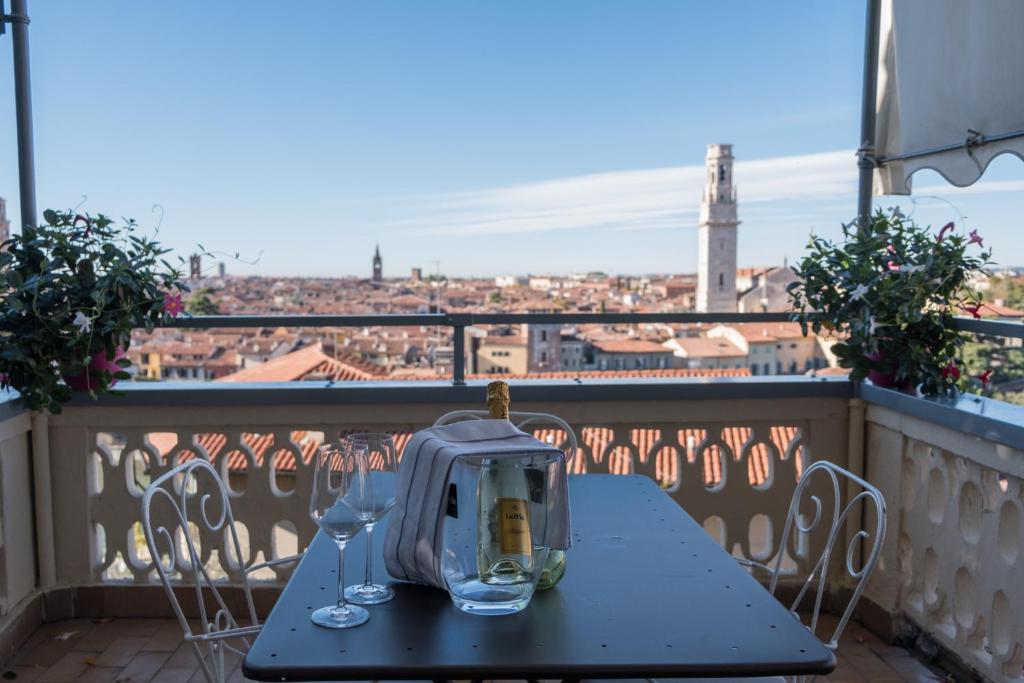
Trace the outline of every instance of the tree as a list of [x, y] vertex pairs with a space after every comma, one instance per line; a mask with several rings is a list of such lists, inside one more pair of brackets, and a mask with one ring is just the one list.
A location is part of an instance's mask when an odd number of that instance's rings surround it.
[[220, 311], [219, 306], [211, 299], [212, 289], [204, 288], [195, 292], [186, 302], [185, 307], [187, 312], [192, 315], [219, 315]]

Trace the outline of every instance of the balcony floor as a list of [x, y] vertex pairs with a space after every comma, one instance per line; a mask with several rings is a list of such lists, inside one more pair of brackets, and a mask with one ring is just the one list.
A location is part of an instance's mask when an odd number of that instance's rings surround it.
[[[56, 622], [44, 625], [37, 630], [3, 673], [3, 679], [26, 683], [61, 683], [75, 681], [134, 683], [200, 683], [204, 681], [190, 647], [183, 644], [181, 631], [177, 621], [164, 619], [114, 619], [92, 620], [81, 619]], [[851, 623], [844, 633], [839, 651], [837, 670], [827, 679], [847, 683], [897, 683], [901, 682], [934, 683], [945, 679], [944, 675], [931, 670], [903, 649], [885, 644], [858, 624]], [[237, 656], [228, 653], [230, 673], [227, 680], [231, 683], [245, 682]]]

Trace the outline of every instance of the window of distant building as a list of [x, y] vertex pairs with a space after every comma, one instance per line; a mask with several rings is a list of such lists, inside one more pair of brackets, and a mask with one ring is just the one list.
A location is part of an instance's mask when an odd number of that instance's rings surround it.
[[792, 360], [790, 363], [790, 368], [789, 372], [794, 375], [797, 371], [797, 364], [796, 360]]
[[756, 364], [751, 364], [750, 366], [751, 374], [754, 375], [758, 375], [758, 365]]
[[724, 273], [719, 273], [718, 284], [719, 290], [723, 290], [724, 288]]
[[770, 372], [770, 364], [768, 363], [764, 363], [763, 366], [764, 374], [769, 376]]
[[724, 182], [726, 178], [726, 169], [723, 165], [719, 170], [719, 179]]
[[541, 358], [540, 358], [542, 363], [546, 363], [547, 361], [547, 355], [546, 351], [542, 351], [541, 354]]
[[791, 343], [790, 346], [791, 349], [793, 349], [797, 348], [797, 344], [795, 343]]
[[781, 361], [777, 361], [776, 366], [776, 374], [782, 374], [783, 370], [783, 366]]
[[547, 341], [547, 332], [546, 330], [542, 330], [540, 334], [542, 343]]

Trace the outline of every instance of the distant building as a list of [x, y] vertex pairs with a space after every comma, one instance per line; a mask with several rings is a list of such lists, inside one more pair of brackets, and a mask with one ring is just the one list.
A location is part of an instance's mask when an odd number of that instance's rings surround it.
[[533, 324], [522, 326], [523, 336], [527, 339], [528, 349], [528, 359], [527, 372], [541, 372], [558, 371], [562, 369], [561, 342], [561, 326], [557, 324], [553, 325], [544, 325]]
[[799, 323], [739, 323], [718, 325], [707, 331], [707, 338], [725, 338], [746, 352], [748, 366], [752, 375], [800, 374], [830, 366], [830, 341], [813, 335], [804, 337]]
[[501, 336], [488, 336], [481, 339], [476, 354], [476, 372], [482, 374], [527, 374], [529, 359], [527, 338], [522, 335], [503, 335]]
[[531, 276], [528, 281], [530, 289], [542, 291], [548, 291], [557, 288], [561, 285], [558, 280], [549, 276]]
[[612, 340], [601, 340], [592, 342], [594, 369], [603, 370], [662, 369], [673, 367], [673, 351], [655, 342], [630, 339], [614, 339]]
[[793, 310], [787, 286], [797, 280], [796, 274], [789, 267], [776, 267], [760, 272], [752, 277], [751, 286], [740, 294], [738, 306], [740, 312], [779, 312]]
[[593, 352], [589, 343], [571, 334], [562, 334], [560, 340], [560, 350], [562, 370], [580, 370], [590, 367], [594, 364]]
[[698, 267], [697, 312], [735, 312], [737, 308], [736, 272], [737, 256], [737, 229], [738, 225], [736, 195], [733, 183], [733, 165], [732, 146], [728, 144], [713, 144], [708, 146], [706, 159], [707, 177], [700, 209]]
[[380, 282], [383, 280], [382, 259], [379, 248], [379, 243], [376, 247], [373, 259], [373, 271], [372, 280], [375, 282]]
[[411, 269], [411, 275], [410, 279], [415, 282], [419, 282], [422, 281], [422, 268], [415, 267]]
[[218, 262], [218, 277], [223, 278], [226, 276], [226, 264], [223, 262]]
[[505, 275], [507, 276], [499, 276], [495, 278], [495, 285], [500, 288], [503, 288], [519, 286], [526, 286], [529, 282], [529, 278], [521, 276]]
[[668, 340], [662, 344], [673, 352], [676, 367], [699, 369], [743, 368], [747, 366], [747, 352], [728, 339], [722, 338], [696, 337], [681, 337]]
[[5, 241], [10, 238], [10, 222], [7, 217], [6, 210], [6, 200], [0, 196], [0, 242]]
[[198, 280], [202, 278], [201, 255], [199, 254], [192, 254], [189, 259], [190, 267], [190, 280]]

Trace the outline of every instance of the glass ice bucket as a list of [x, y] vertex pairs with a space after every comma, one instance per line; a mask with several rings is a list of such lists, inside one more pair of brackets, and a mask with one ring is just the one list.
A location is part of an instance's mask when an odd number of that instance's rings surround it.
[[516, 613], [526, 607], [537, 587], [549, 550], [546, 544], [550, 506], [553, 499], [550, 490], [559, 456], [537, 455], [494, 458], [480, 457], [462, 457], [455, 460], [450, 474], [441, 559], [443, 576], [454, 604], [460, 609], [472, 614], [499, 615]]

